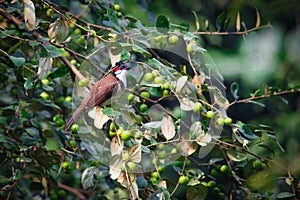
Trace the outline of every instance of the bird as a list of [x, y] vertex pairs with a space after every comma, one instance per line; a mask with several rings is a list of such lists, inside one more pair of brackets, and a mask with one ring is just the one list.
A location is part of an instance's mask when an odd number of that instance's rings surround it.
[[116, 67], [113, 71], [113, 72], [103, 77], [92, 87], [88, 93], [84, 98], [79, 106], [75, 111], [72, 116], [68, 121], [65, 126], [65, 130], [68, 130], [70, 127], [75, 121], [83, 110], [87, 110], [87, 111], [91, 110], [94, 106], [103, 104], [105, 102], [111, 98], [116, 89], [118, 93], [122, 88], [126, 88], [127, 83], [126, 76], [127, 72], [131, 67], [125, 63], [120, 61], [116, 63]]

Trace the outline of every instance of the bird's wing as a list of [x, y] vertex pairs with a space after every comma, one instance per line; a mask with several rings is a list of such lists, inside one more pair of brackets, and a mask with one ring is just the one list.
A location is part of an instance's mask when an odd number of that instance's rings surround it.
[[118, 83], [118, 81], [116, 77], [110, 74], [110, 75], [107, 76], [103, 78], [99, 81], [96, 84], [89, 93], [93, 96], [91, 96], [86, 106], [86, 109], [89, 110], [95, 106], [99, 104], [101, 104], [110, 98], [111, 98], [112, 95], [114, 90]]

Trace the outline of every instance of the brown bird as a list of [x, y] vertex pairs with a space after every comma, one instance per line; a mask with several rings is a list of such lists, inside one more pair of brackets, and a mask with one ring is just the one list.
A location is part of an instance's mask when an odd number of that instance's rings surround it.
[[80, 114], [84, 109], [88, 111], [97, 105], [100, 105], [112, 97], [114, 90], [115, 90], [119, 91], [120, 89], [125, 88], [127, 84], [126, 77], [127, 70], [131, 68], [123, 62], [116, 62], [116, 68], [112, 71], [114, 72], [100, 79], [91, 89], [85, 97], [78, 108], [75, 111], [72, 116], [68, 121], [65, 126], [65, 130], [69, 129], [70, 127], [75, 121], [79, 116]]

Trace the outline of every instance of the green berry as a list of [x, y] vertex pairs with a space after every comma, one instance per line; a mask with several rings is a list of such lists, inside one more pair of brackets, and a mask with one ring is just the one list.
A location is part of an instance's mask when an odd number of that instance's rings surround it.
[[65, 100], [66, 99], [62, 96], [61, 96], [57, 98], [56, 101], [58, 104], [63, 104], [63, 103]]
[[131, 161], [127, 163], [127, 164], [129, 168], [129, 169], [133, 171], [134, 170], [136, 170], [136, 164], [133, 162]]
[[223, 126], [224, 124], [224, 119], [223, 118], [219, 118], [217, 119], [217, 123], [219, 126]]
[[177, 149], [175, 148], [173, 148], [170, 153], [172, 156], [172, 154], [176, 154], [177, 153]]
[[166, 158], [167, 154], [166, 151], [159, 151], [157, 155], [158, 155], [158, 158], [162, 159]]
[[70, 62], [71, 64], [75, 66], [76, 64], [77, 66], [77, 61], [74, 59], [73, 58]]
[[157, 76], [156, 78], [155, 76], [154, 82], [155, 84], [159, 84], [163, 83], [163, 78], [161, 76]]
[[194, 112], [198, 112], [202, 110], [203, 106], [200, 102], [196, 102], [194, 105], [193, 110]]
[[77, 146], [77, 144], [75, 140], [70, 140], [69, 142], [72, 148], [75, 149]]
[[179, 184], [185, 185], [189, 182], [189, 178], [187, 176], [181, 175], [179, 178], [178, 183], [179, 181]]
[[159, 71], [158, 70], [154, 70], [150, 73], [152, 73], [154, 77], [158, 77], [159, 75]]
[[49, 80], [47, 79], [42, 79], [41, 82], [46, 85], [49, 85]]
[[111, 137], [115, 137], [117, 134], [117, 132], [110, 130], [109, 133], [110, 138]]
[[59, 114], [55, 114], [57, 115], [53, 116], [53, 122], [55, 122], [59, 119], [61, 119], [61, 116]]
[[74, 31], [74, 35], [80, 35], [81, 34], [81, 30], [78, 28], [77, 27]]
[[164, 36], [160, 35], [154, 38], [155, 43], [156, 42], [160, 42], [163, 38], [163, 37]]
[[84, 36], [80, 36], [77, 40], [77, 43], [82, 44], [85, 42], [85, 37]]
[[115, 11], [120, 11], [121, 9], [120, 5], [118, 4], [114, 4], [113, 7]]
[[10, 89], [12, 90], [10, 91], [13, 96], [17, 96], [18, 94], [18, 89], [14, 87], [15, 88]]
[[63, 198], [66, 197], [66, 192], [64, 190], [60, 189], [60, 191], [59, 189], [57, 193], [58, 195], [58, 196]]
[[158, 172], [156, 171], [154, 172], [152, 172], [151, 176], [155, 178], [159, 179], [159, 177], [160, 177]]
[[152, 73], [149, 72], [144, 75], [144, 80], [148, 82], [151, 82], [153, 79], [154, 78]]
[[46, 100], [49, 99], [50, 96], [49, 95], [47, 92], [43, 92], [40, 94], [40, 98], [41, 97]]
[[135, 95], [134, 94], [130, 94], [127, 96], [127, 100], [130, 102], [134, 100]]
[[122, 163], [120, 166], [120, 170], [123, 171], [125, 171], [126, 167], [125, 169], [125, 163]]
[[128, 161], [130, 158], [129, 154], [126, 150], [123, 154], [123, 159], [124, 161]]
[[120, 135], [121, 139], [124, 141], [128, 141], [131, 137], [132, 135], [130, 131], [128, 130], [123, 131]]
[[224, 124], [227, 125], [231, 125], [232, 123], [232, 119], [228, 117], [227, 116], [224, 120]]
[[70, 169], [70, 163], [67, 161], [66, 161], [62, 163], [62, 166], [63, 170], [67, 170]]
[[55, 125], [56, 127], [60, 127], [64, 125], [64, 120], [60, 118], [55, 121]]
[[253, 163], [253, 169], [258, 170], [262, 168], [262, 161], [258, 160], [255, 160]]
[[157, 184], [159, 182], [158, 179], [157, 179], [153, 177], [151, 177], [150, 180], [152, 183], [153, 184]]
[[207, 187], [213, 188], [212, 187], [216, 186], [216, 182], [212, 180], [210, 180], [207, 184], [206, 183]]
[[216, 169], [212, 169], [211, 171], [211, 175], [215, 177], [219, 175], [218, 171]]
[[227, 173], [229, 169], [230, 168], [226, 165], [222, 165], [220, 168], [220, 172], [225, 173]]
[[65, 101], [68, 102], [72, 102], [72, 97], [71, 96], [67, 96], [66, 98], [65, 96]]
[[142, 104], [139, 106], [139, 110], [142, 112], [146, 112], [148, 110], [148, 106], [146, 104]]
[[46, 14], [49, 18], [50, 17], [54, 14], [54, 11], [53, 10], [49, 8], [46, 12]]
[[72, 124], [71, 128], [69, 129], [73, 132], [78, 132], [79, 128], [80, 128], [78, 124]]
[[150, 93], [146, 91], [142, 91], [140, 94], [141, 97], [149, 99], [150, 97]]
[[135, 139], [141, 139], [142, 137], [142, 135], [140, 131], [139, 131], [135, 133], [134, 136]]
[[176, 44], [178, 41], [178, 36], [174, 35], [173, 35], [169, 37], [168, 40], [169, 44]]
[[186, 48], [186, 49], [188, 53], [192, 53], [193, 52], [192, 45], [190, 44], [188, 44]]
[[206, 117], [210, 119], [212, 119], [214, 116], [214, 112], [213, 111], [209, 111], [206, 113]]
[[165, 167], [163, 166], [158, 166], [158, 172], [162, 172], [165, 171]]
[[89, 83], [89, 79], [88, 78], [84, 78], [80, 80], [79, 80], [78, 84], [80, 87], [84, 87], [88, 85]]

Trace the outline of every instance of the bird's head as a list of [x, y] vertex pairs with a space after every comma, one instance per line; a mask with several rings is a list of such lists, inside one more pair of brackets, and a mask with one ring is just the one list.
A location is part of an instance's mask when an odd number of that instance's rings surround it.
[[121, 73], [123, 72], [121, 71], [126, 71], [130, 69], [131, 69], [131, 67], [125, 63], [120, 61], [121, 62], [117, 62], [116, 65], [116, 67], [113, 71], [114, 74], [117, 75]]

